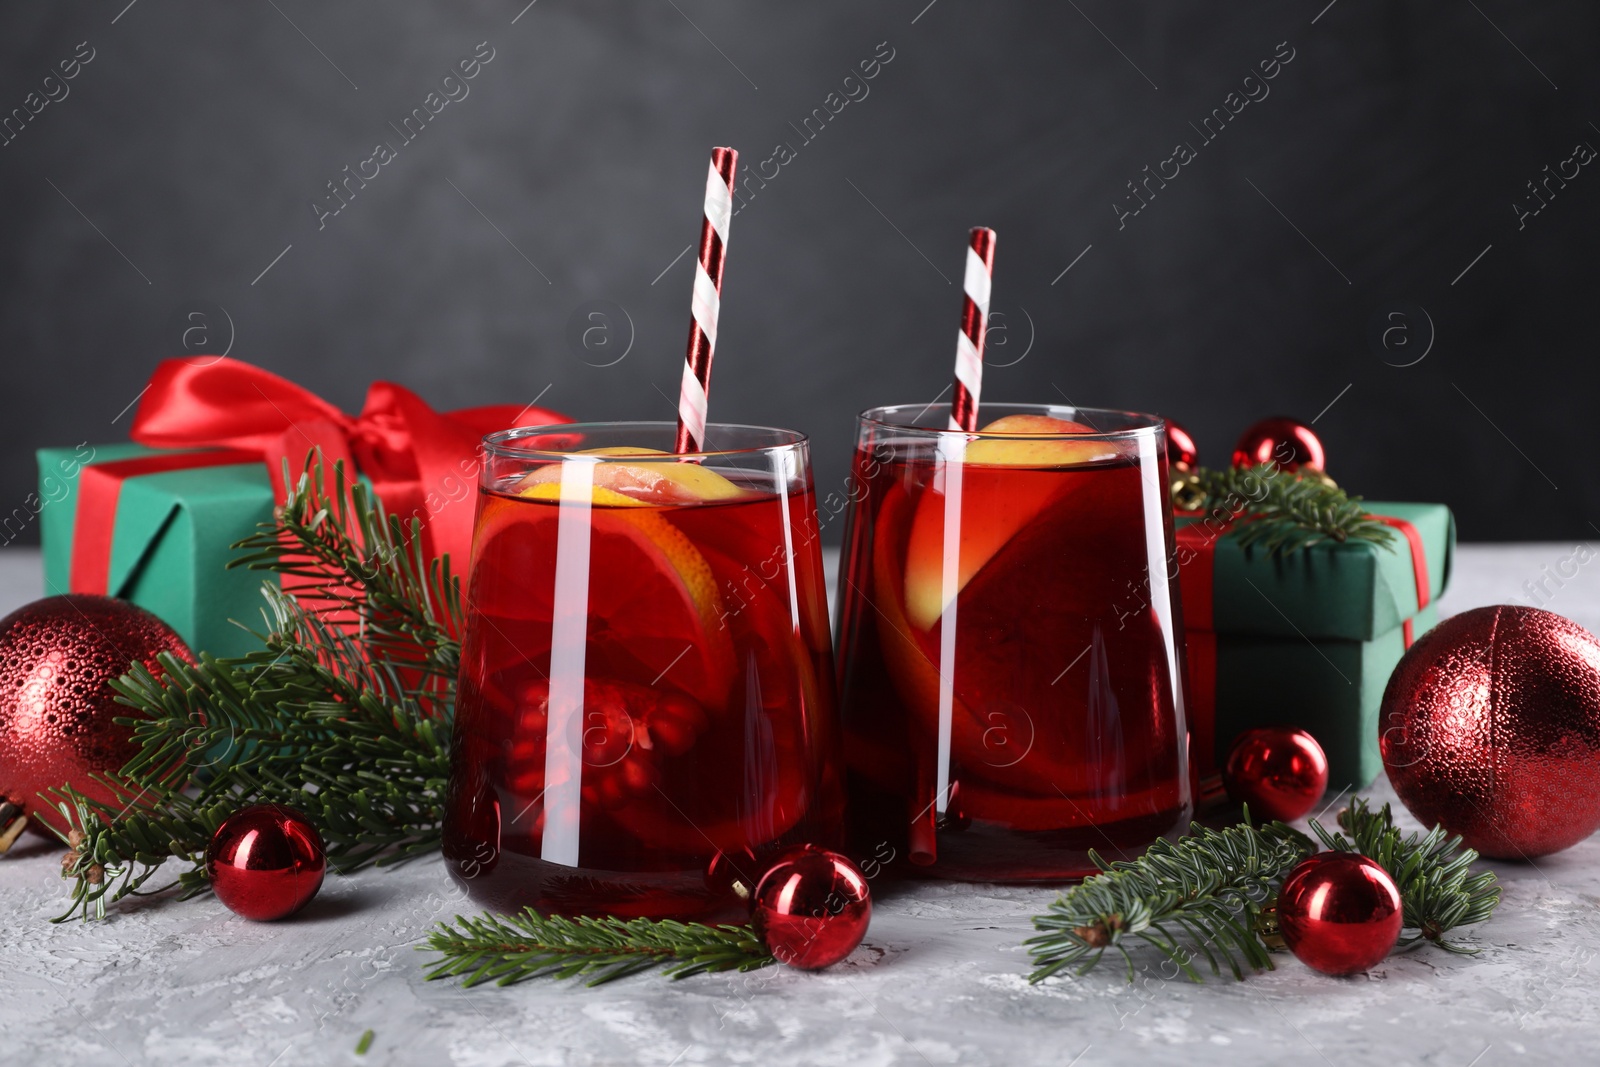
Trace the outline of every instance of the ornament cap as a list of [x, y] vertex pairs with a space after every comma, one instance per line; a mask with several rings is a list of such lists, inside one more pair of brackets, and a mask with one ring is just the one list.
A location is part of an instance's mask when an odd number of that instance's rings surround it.
[[0, 801], [0, 855], [6, 854], [28, 824], [27, 818], [19, 805], [6, 798]]

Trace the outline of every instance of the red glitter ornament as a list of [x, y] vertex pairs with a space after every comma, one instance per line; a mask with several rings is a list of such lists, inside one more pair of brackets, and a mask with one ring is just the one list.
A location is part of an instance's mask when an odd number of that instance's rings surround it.
[[257, 921], [271, 921], [292, 915], [310, 902], [322, 885], [326, 865], [324, 844], [315, 828], [301, 812], [283, 805], [261, 804], [242, 809], [226, 820], [213, 836], [206, 853], [206, 869], [216, 896], [232, 911], [245, 918]]
[[126, 601], [91, 595], [64, 595], [37, 600], [0, 620], [0, 852], [4, 852], [22, 828], [24, 816], [38, 834], [49, 832], [39, 822], [68, 829], [41, 791], [68, 784], [92, 799], [113, 802], [110, 792], [90, 779], [94, 772], [115, 773], [137, 752], [129, 728], [112, 721], [131, 712], [117, 703], [108, 683], [126, 673], [136, 661], [159, 674], [158, 653], [169, 652], [190, 663], [194, 658], [180, 637], [158, 617]]
[[1264, 464], [1295, 470], [1305, 466], [1320, 471], [1325, 470], [1325, 450], [1320, 440], [1310, 426], [1288, 417], [1274, 417], [1258, 421], [1244, 432], [1235, 445], [1231, 462], [1234, 467], [1247, 467]]
[[1388, 776], [1403, 804], [1425, 825], [1439, 824], [1487, 857], [1528, 860], [1570, 847], [1600, 828], [1600, 640], [1570, 620], [1540, 609], [1506, 605], [1474, 609], [1447, 619], [1423, 636], [1403, 657], [1388, 682], [1380, 712], [1380, 749]]
[[1289, 873], [1279, 893], [1276, 911], [1280, 931], [1289, 948], [1305, 965], [1329, 975], [1349, 975], [1369, 969], [1385, 958], [1399, 938], [1403, 917], [1401, 897], [1393, 879], [1379, 864], [1355, 852], [1327, 851], [1306, 858]]
[[1305, 730], [1289, 727], [1262, 727], [1243, 731], [1232, 745], [1223, 770], [1224, 783], [1230, 799], [1249, 806], [1251, 815], [1287, 821], [1299, 818], [1313, 809], [1324, 795], [1328, 781], [1328, 763], [1324, 752], [1313, 736]]
[[1170, 466], [1191, 469], [1198, 463], [1198, 448], [1192, 436], [1183, 426], [1171, 419], [1164, 419], [1167, 457]]
[[859, 869], [842, 854], [807, 844], [782, 855], [761, 878], [752, 897], [752, 925], [778, 962], [809, 971], [824, 968], [844, 959], [861, 942], [870, 922], [871, 904], [867, 881]]

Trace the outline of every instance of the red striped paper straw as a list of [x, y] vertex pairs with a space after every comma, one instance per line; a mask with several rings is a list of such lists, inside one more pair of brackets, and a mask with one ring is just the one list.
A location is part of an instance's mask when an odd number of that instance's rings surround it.
[[679, 453], [700, 451], [704, 444], [709, 380], [714, 352], [720, 303], [720, 293], [728, 232], [732, 213], [732, 191], [736, 173], [738, 154], [734, 148], [719, 147], [712, 150], [705, 192], [704, 213], [692, 300], [692, 316], [680, 393], [675, 451]]
[[964, 278], [964, 291], [961, 327], [958, 336], [954, 389], [949, 429], [970, 432], [977, 430], [984, 350], [990, 301], [996, 232], [986, 227], [977, 227], [970, 231]]

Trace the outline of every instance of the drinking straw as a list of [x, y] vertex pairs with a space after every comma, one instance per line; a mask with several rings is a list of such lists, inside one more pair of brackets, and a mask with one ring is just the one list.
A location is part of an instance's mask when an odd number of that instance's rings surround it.
[[[957, 601], [961, 536], [963, 465], [966, 438], [952, 435], [939, 440], [939, 467], [944, 516], [941, 583], [945, 599], [940, 624], [937, 751], [933, 768], [918, 765], [915, 798], [928, 803], [911, 818], [910, 860], [925, 866], [937, 859], [937, 826], [948, 813], [957, 784], [951, 775], [951, 754], [955, 704], [954, 680], [956, 663]], [[977, 226], [970, 231], [964, 276], [962, 321], [958, 336], [953, 397], [948, 429], [970, 434], [978, 430], [978, 411], [996, 235], [992, 229]]]
[[732, 193], [739, 154], [734, 148], [719, 147], [712, 150], [706, 185], [699, 253], [692, 297], [692, 316], [680, 393], [675, 451], [679, 453], [701, 451], [704, 442], [709, 382], [720, 307], [720, 293], [728, 232], [732, 213]]
[[949, 429], [974, 433], [978, 427], [978, 410], [982, 373], [982, 362], [989, 311], [996, 232], [983, 226], [970, 231], [965, 271], [962, 318], [958, 337], [954, 389]]

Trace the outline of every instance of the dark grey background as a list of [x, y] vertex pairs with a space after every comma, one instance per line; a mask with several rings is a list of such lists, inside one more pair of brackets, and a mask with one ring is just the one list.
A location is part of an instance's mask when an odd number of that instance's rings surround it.
[[[687, 323], [692, 257], [673, 260], [696, 235], [708, 147], [734, 144], [749, 169], [787, 141], [798, 153], [733, 222], [711, 417], [792, 426], [814, 435], [819, 491], [842, 487], [855, 411], [871, 404], [935, 398], [951, 378], [965, 229], [981, 222], [999, 230], [995, 309], [1003, 314], [984, 396], [1153, 409], [1188, 424], [1209, 462], [1223, 463], [1238, 431], [1268, 413], [1318, 419], [1335, 478], [1370, 497], [1448, 501], [1467, 539], [1587, 538], [1597, 530], [1593, 239], [1600, 230], [1600, 167], [1588, 166], [1520, 229], [1513, 205], [1581, 140], [1600, 147], [1595, 65], [1600, 10], [1589, 4], [1335, 0], [1238, 3], [734, 3], [709, 0], [506, 0], [441, 3], [8, 3], [0, 12], [0, 114], [7, 114], [84, 40], [96, 57], [0, 154], [0, 346], [5, 386], [0, 442], [0, 518], [26, 503], [36, 445], [123, 439], [129, 405], [159, 357], [184, 353], [184, 315], [203, 310], [234, 354], [291, 377], [353, 412], [372, 378], [399, 380], [442, 407], [534, 398], [583, 418], [671, 418]], [[482, 41], [495, 53], [469, 88], [321, 231], [308, 204], [379, 141]], [[635, 341], [621, 363], [567, 342], [569, 320], [599, 299], [625, 308]], [[1209, 145], [1192, 129], [1286, 40], [1295, 58]], [[795, 129], [883, 41], [895, 58], [808, 144]], [[1182, 140], [1199, 156], [1120, 230], [1114, 204]], [[1427, 348], [1428, 323], [1411, 310], [1403, 352], [1373, 346], [1368, 323], [1405, 303], [1425, 310], [1437, 336], [1420, 364], [1392, 367]]]

